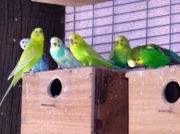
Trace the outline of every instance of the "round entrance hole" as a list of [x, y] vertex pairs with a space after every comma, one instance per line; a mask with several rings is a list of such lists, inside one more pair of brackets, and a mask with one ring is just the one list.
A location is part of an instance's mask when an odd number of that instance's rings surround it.
[[55, 98], [59, 96], [62, 90], [62, 85], [60, 80], [59, 79], [56, 79], [52, 80], [52, 81], [49, 86], [48, 92], [51, 97]]
[[180, 96], [180, 87], [178, 83], [174, 81], [170, 81], [172, 82], [169, 82], [166, 86], [164, 90], [164, 96], [167, 102], [172, 103], [173, 103], [177, 102]]

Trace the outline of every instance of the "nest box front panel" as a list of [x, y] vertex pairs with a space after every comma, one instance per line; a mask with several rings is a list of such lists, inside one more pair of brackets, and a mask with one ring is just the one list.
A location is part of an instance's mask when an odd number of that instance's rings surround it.
[[41, 133], [46, 134], [44, 133], [51, 134], [73, 134], [71, 133], [86, 134], [91, 133], [92, 129], [91, 119], [92, 117], [92, 88], [93, 90], [92, 83], [92, 68], [85, 68], [81, 69], [69, 69], [63, 71], [59, 70], [43, 72], [32, 74], [26, 74], [23, 80], [23, 84], [22, 107], [22, 117], [21, 134], [37, 134]]
[[180, 120], [180, 99], [179, 101], [180, 93], [180, 70], [179, 66], [169, 66], [167, 67], [154, 70], [155, 69], [134, 71], [128, 73], [127, 76], [129, 79], [129, 134], [150, 134], [154, 133], [165, 134], [176, 134], [180, 133], [180, 126], [179, 128]]

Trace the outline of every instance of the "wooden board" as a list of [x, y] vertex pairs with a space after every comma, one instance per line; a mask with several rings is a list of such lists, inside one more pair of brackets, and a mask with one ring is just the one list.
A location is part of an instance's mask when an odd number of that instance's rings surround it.
[[[48, 62], [50, 65], [50, 69], [56, 68], [56, 64], [54, 64], [49, 54], [49, 41], [51, 36], [57, 35], [64, 39], [64, 25], [62, 22], [62, 18], [64, 18], [65, 10], [64, 6], [59, 6], [36, 3], [32, 3], [31, 1], [27, 0], [0, 0], [0, 77], [1, 75], [0, 82], [0, 100], [10, 84], [11, 80], [7, 80], [8, 76], [15, 66], [19, 58], [22, 51], [19, 45], [20, 40], [25, 37], [29, 37], [32, 30], [36, 27], [42, 27], [45, 33], [46, 40], [45, 47], [45, 52], [48, 58]], [[0, 109], [0, 134], [20, 134], [21, 116], [21, 81], [16, 86], [8, 95], [5, 99]]]
[[[66, 134], [78, 133], [79, 134], [90, 134], [92, 128], [91, 123], [91, 118], [92, 112], [91, 114], [92, 98], [92, 78], [91, 76], [92, 72], [92, 68], [87, 69], [75, 70], [69, 71], [71, 70], [66, 70], [50, 71], [41, 73], [37, 73], [33, 75], [27, 74], [23, 80], [23, 84], [22, 109], [22, 119], [21, 134], [37, 134], [42, 133], [53, 134], [57, 133]], [[49, 96], [48, 91], [48, 87], [51, 81], [57, 78], [61, 80], [62, 86], [62, 92], [58, 98], [53, 98]]]
[[93, 4], [101, 2], [109, 1], [111, 0], [33, 0], [31, 1], [44, 3], [53, 4], [59, 5], [70, 6], [78, 6], [90, 4]]
[[95, 90], [96, 88], [95, 97], [95, 124], [96, 134], [128, 134], [128, 81], [125, 77], [125, 74], [118, 71], [113, 70], [108, 70], [96, 69], [95, 72], [95, 80]]
[[127, 73], [127, 77], [129, 78], [129, 134], [164, 134], [179, 134], [180, 132], [180, 128], [178, 124], [180, 124], [180, 100], [179, 100], [175, 103], [168, 103], [165, 98], [164, 95], [164, 89], [167, 84], [171, 81], [175, 81], [179, 83], [180, 85], [180, 67], [178, 66], [174, 66], [168, 67], [167, 65], [167, 67], [159, 69], [153, 69], [134, 71]]
[[[124, 73], [119, 72], [121, 71], [87, 67], [89, 68], [66, 69], [64, 70], [58, 70], [42, 72], [34, 74], [26, 74], [23, 80], [22, 110], [21, 134], [36, 134], [42, 133], [55, 134], [55, 133], [68, 134], [128, 134], [128, 92], [127, 87], [128, 83]], [[53, 99], [48, 93], [48, 87], [52, 80], [57, 78], [62, 82], [62, 91], [59, 97]]]

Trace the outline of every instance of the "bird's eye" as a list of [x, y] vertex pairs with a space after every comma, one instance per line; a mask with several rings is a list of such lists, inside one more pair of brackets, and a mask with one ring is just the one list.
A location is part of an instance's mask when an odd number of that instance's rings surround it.
[[142, 58], [138, 57], [137, 61], [140, 61], [141, 59]]
[[73, 44], [74, 43], [72, 39], [68, 39], [69, 44]]
[[24, 41], [21, 42], [24, 44]]
[[56, 45], [56, 43], [52, 43], [54, 44], [55, 47]]
[[123, 39], [119, 40], [122, 42], [123, 42]]
[[75, 39], [77, 39], [76, 35], [74, 38]]

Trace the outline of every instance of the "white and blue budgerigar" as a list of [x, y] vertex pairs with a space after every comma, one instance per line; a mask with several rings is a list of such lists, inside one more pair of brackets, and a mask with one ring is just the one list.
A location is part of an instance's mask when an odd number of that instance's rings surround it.
[[50, 54], [51, 56], [57, 64], [58, 66], [58, 68], [63, 68], [61, 69], [68, 68], [73, 68], [82, 66], [81, 63], [76, 60], [71, 53], [66, 47], [65, 45], [60, 38], [56, 37], [52, 37], [50, 41], [51, 45], [50, 46]]
[[[47, 61], [45, 54], [43, 54], [43, 55], [40, 60], [39, 60], [37, 64], [34, 65], [31, 69], [32, 72], [45, 71], [49, 69]], [[25, 49], [27, 44], [28, 44], [29, 40], [29, 38], [25, 38], [20, 41], [20, 45], [23, 50]]]

